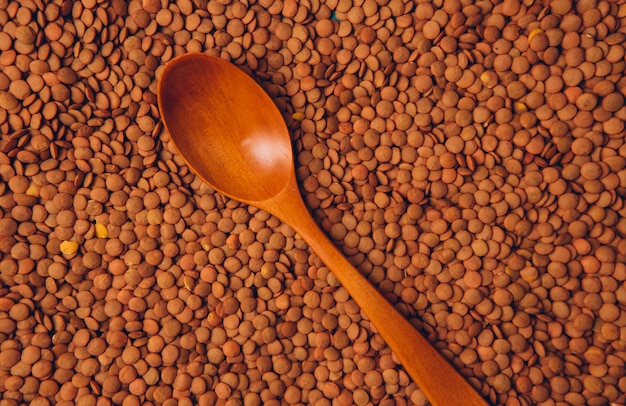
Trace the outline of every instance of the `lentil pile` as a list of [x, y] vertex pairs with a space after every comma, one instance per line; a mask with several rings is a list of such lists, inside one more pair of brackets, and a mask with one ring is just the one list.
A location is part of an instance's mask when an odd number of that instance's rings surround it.
[[284, 113], [294, 139], [297, 175], [307, 204], [322, 227], [347, 256], [494, 405], [623, 405], [626, 391], [626, 220], [625, 70], [626, 6], [625, 1], [520, 0], [327, 0], [0, 0], [0, 404], [163, 405], [209, 404], [426, 405], [427, 401], [341, 286], [293, 230], [265, 212], [228, 200], [199, 181], [178, 156], [159, 120], [155, 92], [160, 70], [175, 55], [201, 51], [228, 59], [255, 77]]

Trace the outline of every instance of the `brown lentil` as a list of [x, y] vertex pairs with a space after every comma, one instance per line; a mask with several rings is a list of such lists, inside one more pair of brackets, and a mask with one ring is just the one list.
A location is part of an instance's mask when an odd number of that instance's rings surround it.
[[468, 4], [457, 1], [271, 1], [159, 0], [54, 2], [0, 0], [0, 317], [0, 403], [206, 404], [428, 404], [422, 391], [411, 382], [343, 288], [294, 232], [266, 213], [223, 198], [197, 179], [176, 153], [157, 113], [156, 85], [164, 63], [186, 52], [206, 52], [230, 60], [257, 78], [284, 113], [296, 148], [296, 172], [306, 203], [321, 226], [357, 267], [456, 364], [493, 404], [623, 404], [626, 314], [624, 222], [626, 83], [623, 79], [626, 7], [618, 2], [520, 1]]

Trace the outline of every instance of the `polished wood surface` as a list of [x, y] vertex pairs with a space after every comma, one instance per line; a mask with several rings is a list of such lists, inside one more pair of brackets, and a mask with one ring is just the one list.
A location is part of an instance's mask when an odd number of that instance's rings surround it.
[[377, 290], [358, 270], [353, 267], [315, 223], [302, 199], [296, 182], [290, 136], [280, 113], [270, 98], [256, 82], [235, 66], [218, 58], [202, 54], [188, 54], [172, 60], [164, 69], [158, 87], [158, 100], [161, 116], [174, 144], [184, 160], [195, 173], [216, 190], [234, 199], [260, 208], [274, 215], [292, 227], [307, 243], [333, 273], [370, 320], [415, 382], [434, 405], [448, 406], [483, 405], [488, 404], [461, 375], [448, 362]]

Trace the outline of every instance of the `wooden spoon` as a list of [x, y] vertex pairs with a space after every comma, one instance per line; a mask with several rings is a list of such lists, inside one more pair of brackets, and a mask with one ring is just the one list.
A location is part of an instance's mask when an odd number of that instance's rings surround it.
[[270, 98], [258, 84], [242, 71], [226, 61], [203, 54], [188, 54], [174, 59], [164, 67], [158, 86], [158, 103], [165, 126], [183, 159], [196, 174], [217, 191], [234, 199], [267, 211], [291, 226], [329, 268], [370, 320], [416, 383], [434, 405], [450, 406], [465, 405], [487, 405], [485, 401], [440, 354], [376, 289], [364, 276], [351, 265], [315, 223], [301, 197], [296, 180], [289, 132], [280, 113]]

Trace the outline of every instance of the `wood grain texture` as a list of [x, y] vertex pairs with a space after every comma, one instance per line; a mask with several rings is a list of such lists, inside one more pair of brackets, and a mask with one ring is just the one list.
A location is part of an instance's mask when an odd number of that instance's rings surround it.
[[158, 88], [159, 106], [165, 125], [182, 157], [193, 171], [216, 190], [232, 198], [260, 208], [274, 215], [292, 227], [307, 243], [333, 273], [370, 320], [415, 382], [426, 395], [433, 405], [449, 406], [464, 405], [487, 405], [487, 403], [461, 375], [378, 291], [338, 250], [314, 221], [302, 199], [296, 182], [290, 136], [279, 111], [261, 87], [243, 72], [230, 64], [217, 58], [199, 54], [191, 54], [176, 59], [169, 63], [162, 75]]

